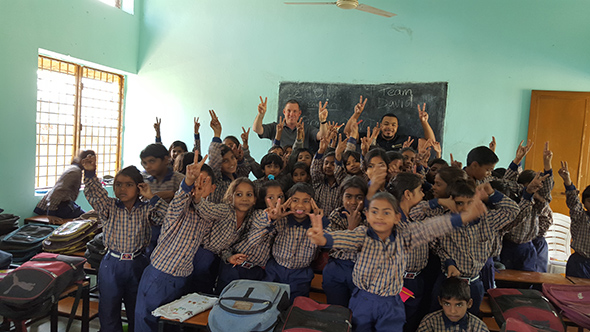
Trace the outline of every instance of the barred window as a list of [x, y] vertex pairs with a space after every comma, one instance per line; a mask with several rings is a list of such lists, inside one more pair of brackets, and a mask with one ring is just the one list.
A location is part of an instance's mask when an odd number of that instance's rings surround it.
[[120, 75], [39, 55], [37, 78], [37, 110], [35, 188], [39, 189], [53, 186], [65, 168], [71, 164], [71, 160], [79, 151], [90, 149], [96, 151], [98, 176], [113, 175], [120, 167], [121, 119], [124, 77]]

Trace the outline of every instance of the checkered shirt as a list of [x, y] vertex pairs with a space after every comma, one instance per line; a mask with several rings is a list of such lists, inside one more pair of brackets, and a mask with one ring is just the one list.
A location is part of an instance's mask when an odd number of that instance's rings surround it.
[[99, 215], [99, 219], [102, 223], [103, 229], [105, 247], [119, 253], [134, 253], [145, 248], [149, 244], [151, 237], [151, 225], [160, 225], [165, 220], [168, 204], [156, 195], [148, 202], [143, 202], [138, 199], [130, 212], [119, 199], [108, 197], [108, 191], [103, 188], [94, 171], [85, 171], [85, 186], [84, 193], [89, 203]]
[[484, 322], [476, 316], [468, 312], [466, 314], [459, 322], [453, 323], [445, 317], [442, 309], [424, 316], [418, 328], [417, 332], [490, 332]]
[[[429, 243], [424, 243], [422, 244], [413, 246], [407, 253], [406, 264], [406, 272], [418, 272], [425, 268], [428, 262], [429, 250]], [[404, 229], [409, 227], [413, 223], [423, 223], [423, 221], [414, 221], [406, 216], [402, 211], [399, 227], [400, 229]]]
[[224, 250], [228, 248], [235, 243], [245, 231], [249, 228], [248, 224], [250, 219], [250, 213], [246, 216], [239, 228], [237, 226], [237, 219], [235, 210], [231, 205], [223, 203], [218, 204], [202, 199], [195, 205], [195, 210], [198, 211], [199, 217], [212, 223], [211, 229], [209, 234], [203, 238], [202, 244], [204, 248], [218, 255]]
[[246, 231], [242, 232], [236, 243], [230, 247], [222, 251], [221, 257], [226, 263], [232, 255], [239, 253], [247, 255], [247, 261], [261, 267], [265, 266], [270, 256], [271, 244], [269, 241], [263, 241], [258, 237], [254, 237], [257, 231], [266, 228], [268, 224], [268, 214], [263, 210], [255, 210], [249, 217], [250, 221], [248, 223], [249, 228]]
[[145, 182], [148, 183], [152, 192], [155, 193], [162, 191], [171, 191], [176, 192], [179, 188], [180, 184], [184, 178], [183, 173], [175, 172], [170, 166], [167, 168], [167, 172], [164, 178], [160, 181], [146, 172], [142, 173]]
[[44, 196], [38, 203], [36, 207], [45, 211], [50, 210], [52, 211], [57, 210], [59, 204], [64, 201], [74, 201], [77, 199], [81, 185], [82, 179], [82, 169], [76, 165], [69, 165], [60, 176], [52, 189], [44, 195]]
[[158, 240], [158, 244], [151, 255], [151, 264], [157, 269], [165, 273], [180, 277], [185, 277], [190, 275], [193, 270], [193, 258], [197, 250], [201, 243], [203, 236], [208, 233], [211, 226], [211, 222], [200, 218], [194, 208], [192, 201], [191, 189], [195, 186], [187, 186], [183, 180], [180, 188], [176, 193], [169, 206], [165, 221], [162, 226], [162, 230]]
[[575, 250], [579, 254], [586, 258], [590, 258], [590, 212], [584, 210], [584, 207], [579, 198], [579, 192], [574, 185], [566, 186], [566, 203], [570, 211], [571, 224], [570, 229], [572, 239], [571, 248]]
[[324, 215], [330, 215], [333, 210], [342, 205], [342, 199], [339, 188], [339, 182], [335, 181], [333, 185], [329, 185], [328, 181], [322, 170], [323, 164], [323, 155], [316, 153], [313, 159], [310, 170], [312, 184], [315, 191], [315, 199], [319, 207], [323, 209]]
[[[520, 211], [514, 221], [508, 225], [513, 227], [505, 235], [506, 239], [514, 243], [519, 244], [526, 243], [536, 238], [539, 232], [539, 216], [542, 212], [548, 206], [546, 202], [539, 202], [534, 200], [531, 195], [527, 193], [521, 200], [519, 204]], [[507, 230], [506, 226], [504, 230]]]
[[[221, 154], [221, 147], [222, 143], [220, 138], [214, 137], [209, 147], [209, 151], [208, 155], [209, 160], [208, 164], [212, 169], [216, 178], [216, 190], [208, 196], [207, 200], [214, 203], [221, 203], [226, 192], [233, 180], [222, 173], [221, 168], [223, 157]], [[250, 172], [250, 165], [246, 162], [243, 161], [238, 163], [236, 171], [233, 175], [234, 179], [241, 177], [247, 177]]]
[[[340, 207], [331, 212], [329, 219], [330, 223], [325, 230], [332, 231], [348, 230], [348, 220], [346, 216], [343, 212], [345, 211], [348, 212], [344, 207]], [[349, 251], [337, 249], [332, 248], [329, 253], [330, 257], [343, 260], [347, 260], [356, 261], [357, 253]], [[363, 212], [359, 226], [368, 226], [365, 215]]]
[[403, 276], [406, 266], [408, 252], [417, 246], [424, 244], [433, 239], [449, 232], [454, 227], [458, 227], [461, 223], [460, 215], [444, 215], [424, 223], [412, 223], [406, 228], [394, 229], [391, 235], [384, 242], [370, 227], [360, 226], [352, 230], [324, 232], [327, 242], [326, 247], [339, 249], [358, 253], [353, 272], [353, 282], [358, 288], [380, 296], [395, 296], [401, 292], [403, 285]]
[[[494, 242], [500, 230], [514, 219], [519, 211], [518, 206], [514, 201], [496, 190], [489, 198], [488, 205], [493, 205], [486, 215], [466, 226], [458, 228], [445, 236], [437, 239], [443, 253], [441, 259], [443, 263], [449, 258], [455, 261], [457, 269], [461, 272], [461, 276], [472, 278], [478, 275], [486, 261], [490, 258], [494, 249]], [[443, 272], [447, 271], [444, 263], [442, 264]]]

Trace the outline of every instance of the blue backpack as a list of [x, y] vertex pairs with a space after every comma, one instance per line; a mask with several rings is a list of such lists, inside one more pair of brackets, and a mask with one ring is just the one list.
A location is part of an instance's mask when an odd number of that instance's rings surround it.
[[277, 283], [241, 279], [233, 281], [224, 288], [217, 303], [211, 310], [208, 320], [208, 327], [211, 332], [222, 332], [235, 330], [239, 326], [239, 331], [251, 331], [255, 332], [272, 331], [278, 322], [279, 315], [283, 312], [287, 310], [290, 304], [289, 298], [290, 290], [289, 285]]

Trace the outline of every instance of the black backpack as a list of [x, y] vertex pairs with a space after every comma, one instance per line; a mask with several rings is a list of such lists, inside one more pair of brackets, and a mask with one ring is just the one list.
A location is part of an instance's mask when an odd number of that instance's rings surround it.
[[0, 235], [8, 234], [18, 228], [18, 221], [21, 217], [11, 214], [0, 214]]
[[103, 234], [101, 233], [96, 235], [93, 239], [86, 244], [86, 251], [84, 255], [92, 268], [98, 270], [101, 262], [103, 258], [107, 251], [106, 247], [104, 246], [103, 239]]
[[0, 242], [0, 249], [10, 253], [13, 255], [13, 261], [16, 263], [23, 263], [42, 251], [42, 242], [59, 226], [35, 224], [29, 224], [21, 227], [7, 235]]

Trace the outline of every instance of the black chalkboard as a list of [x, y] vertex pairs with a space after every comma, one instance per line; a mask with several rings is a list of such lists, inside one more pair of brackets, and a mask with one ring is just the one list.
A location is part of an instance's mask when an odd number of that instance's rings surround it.
[[325, 83], [297, 82], [281, 82], [279, 89], [278, 117], [283, 116], [282, 111], [286, 102], [290, 99], [299, 100], [302, 111], [302, 116], [305, 124], [314, 126], [319, 128], [318, 111], [318, 101], [328, 101], [329, 121], [335, 121], [339, 123], [345, 123], [353, 113], [354, 107], [358, 102], [360, 95], [369, 99], [362, 115], [361, 131], [365, 131], [367, 126], [374, 127], [384, 114], [393, 113], [399, 118], [399, 128], [398, 133], [420, 137], [424, 135], [418, 115], [417, 105], [426, 103], [426, 110], [429, 115], [429, 121], [438, 141], [442, 143], [443, 137], [443, 130], [446, 108], [448, 82], [418, 83], [360, 84]]

